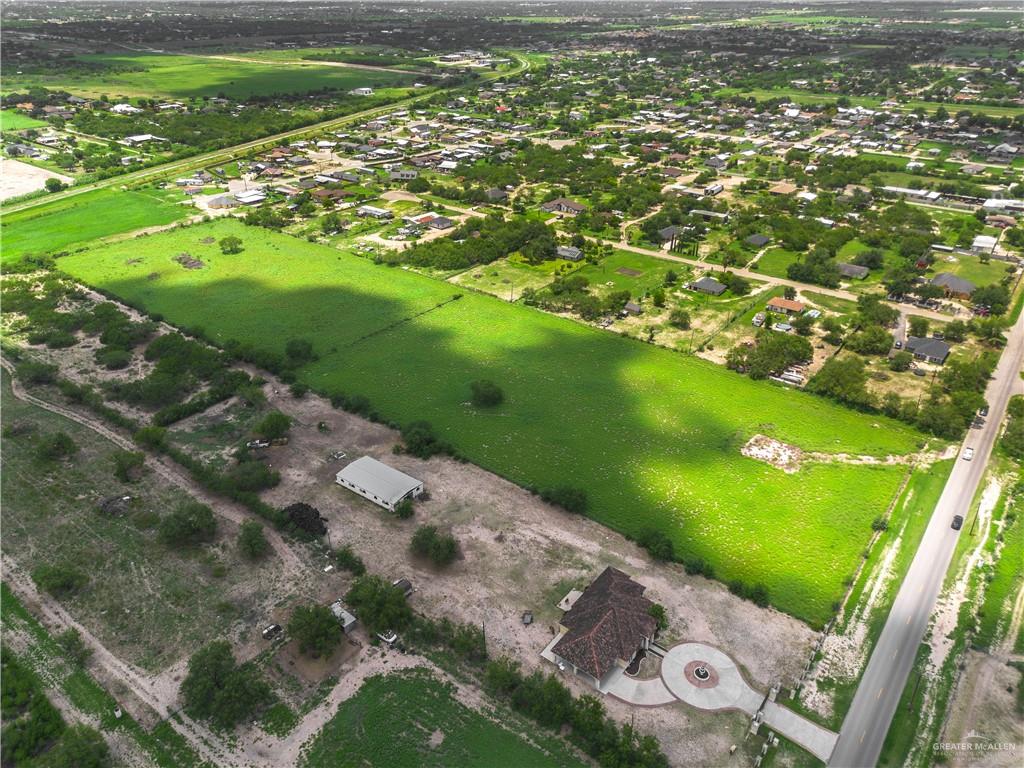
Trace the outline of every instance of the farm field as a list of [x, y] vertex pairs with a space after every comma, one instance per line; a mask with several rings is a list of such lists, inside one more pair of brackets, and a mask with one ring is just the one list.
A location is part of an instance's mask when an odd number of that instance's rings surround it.
[[[450, 686], [441, 682], [424, 668], [367, 679], [356, 695], [341, 704], [336, 714], [308, 745], [300, 765], [304, 768], [322, 768], [340, 766], [358, 766], [362, 768], [422, 768], [452, 766], [519, 766], [534, 768], [585, 765], [565, 745], [535, 726], [530, 727], [530, 741], [456, 700]], [[387, 724], [383, 727], [366, 727], [370, 723]], [[508, 722], [507, 712], [496, 720]]]
[[[321, 392], [366, 395], [383, 417], [402, 423], [425, 419], [471, 461], [524, 485], [542, 488], [570, 485], [587, 489], [593, 518], [634, 537], [651, 528], [667, 532], [680, 554], [707, 559], [720, 579], [766, 584], [776, 607], [812, 622], [825, 621], [870, 534], [870, 522], [885, 509], [904, 472], [903, 466], [809, 463], [792, 475], [739, 453], [752, 434], [765, 434], [807, 450], [880, 456], [913, 452], [922, 438], [916, 431], [880, 417], [867, 417], [802, 393], [749, 380], [708, 363], [475, 293], [453, 301], [454, 286], [232, 221], [220, 221], [107, 245], [62, 258], [58, 265], [72, 276], [115, 293], [183, 326], [199, 326], [218, 344], [236, 338], [279, 353], [290, 338], [310, 338], [321, 359], [300, 371], [300, 378]], [[491, 378], [505, 390], [506, 404], [485, 413], [466, 404], [470, 381]], [[241, 255], [222, 255], [216, 244], [201, 240], [237, 234], [245, 245]], [[184, 251], [204, 262], [204, 268], [186, 270], [172, 259]]]
[[0, 132], [24, 130], [25, 129], [42, 127], [48, 125], [45, 121], [34, 118], [11, 109], [4, 109], [0, 111]]
[[136, 191], [119, 191], [111, 189], [101, 189], [57, 200], [3, 216], [3, 236], [2, 263], [9, 263], [27, 254], [55, 252], [72, 245], [119, 233], [147, 227], [171, 223], [188, 215], [189, 211], [186, 207], [169, 202], [146, 190]]
[[233, 99], [284, 93], [300, 93], [327, 88], [345, 90], [365, 86], [385, 87], [412, 83], [413, 78], [399, 73], [320, 65], [315, 63], [251, 62], [184, 55], [128, 54], [122, 55], [89, 55], [81, 57], [83, 61], [122, 68], [93, 74], [28, 74], [9, 77], [5, 85], [8, 90], [23, 90], [33, 87], [61, 88], [85, 97], [98, 97], [105, 94], [115, 97], [175, 98], [179, 99], [223, 95]]

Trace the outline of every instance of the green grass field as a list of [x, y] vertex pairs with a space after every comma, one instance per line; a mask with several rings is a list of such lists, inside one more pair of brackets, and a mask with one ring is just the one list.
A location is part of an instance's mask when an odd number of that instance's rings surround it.
[[171, 223], [187, 216], [189, 208], [166, 201], [152, 191], [120, 191], [112, 189], [100, 189], [46, 203], [9, 214], [3, 214], [0, 241], [2, 245], [2, 263], [8, 263], [26, 254], [47, 253], [56, 252], [76, 244], [145, 227]]
[[601, 259], [598, 264], [588, 264], [579, 271], [580, 275], [587, 278], [591, 286], [598, 289], [598, 293], [624, 290], [628, 290], [633, 297], [640, 297], [647, 291], [664, 284], [664, 276], [670, 269], [685, 277], [691, 271], [688, 266], [680, 263], [676, 264], [644, 254], [619, 249], [615, 249], [611, 255]]
[[[825, 620], [870, 533], [870, 521], [884, 510], [898, 484], [902, 467], [813, 464], [793, 475], [741, 456], [739, 449], [753, 433], [764, 433], [808, 450], [880, 455], [908, 453], [921, 439], [912, 429], [880, 417], [867, 417], [797, 391], [749, 380], [718, 366], [472, 292], [453, 302], [457, 287], [230, 220], [98, 247], [60, 259], [59, 266], [74, 277], [125, 297], [179, 324], [198, 327], [219, 343], [235, 338], [280, 352], [289, 338], [310, 338], [321, 359], [301, 370], [299, 377], [323, 393], [364, 394], [385, 417], [403, 424], [424, 418], [474, 462], [524, 485], [542, 488], [568, 484], [587, 489], [594, 518], [632, 536], [652, 527], [668, 532], [680, 553], [707, 558], [721, 578], [766, 583], [777, 607], [813, 622]], [[487, 378], [499, 383], [506, 395], [506, 404], [490, 412], [466, 405], [470, 381]], [[239, 235], [246, 250], [230, 257], [202, 239]], [[172, 259], [184, 251], [204, 261], [205, 269], [186, 270]]]
[[798, 253], [781, 248], [772, 248], [764, 253], [756, 262], [758, 272], [766, 275], [783, 278], [787, 277], [787, 267], [800, 259]]
[[39, 120], [23, 114], [11, 109], [0, 110], [0, 132], [24, 130], [25, 129], [42, 127], [47, 125], [46, 121]]
[[300, 93], [327, 88], [343, 90], [366, 86], [383, 87], [412, 84], [413, 75], [309, 63], [261, 62], [182, 55], [126, 54], [122, 55], [91, 55], [80, 57], [85, 61], [122, 67], [123, 71], [114, 70], [92, 74], [11, 75], [6, 79], [5, 90], [21, 91], [31, 87], [62, 88], [76, 95], [96, 97], [106, 94], [112, 97], [181, 98], [224, 95], [229, 98], [240, 99], [261, 95]]
[[516, 722], [507, 711], [491, 719], [465, 706], [453, 697], [451, 688], [423, 668], [366, 679], [356, 695], [342, 703], [335, 715], [307, 746], [300, 764], [304, 768], [319, 768], [349, 766], [361, 768], [444, 768], [448, 766], [476, 766], [494, 768], [554, 768], [560, 766], [582, 767], [584, 763], [558, 738], [533, 726], [522, 725], [530, 739], [505, 727]]

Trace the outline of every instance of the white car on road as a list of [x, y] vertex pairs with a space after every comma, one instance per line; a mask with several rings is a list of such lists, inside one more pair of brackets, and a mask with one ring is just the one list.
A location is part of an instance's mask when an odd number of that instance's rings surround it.
[[975, 452], [973, 448], [968, 447], [963, 450], [962, 456], [963, 460], [967, 461], [971, 461], [973, 457]]

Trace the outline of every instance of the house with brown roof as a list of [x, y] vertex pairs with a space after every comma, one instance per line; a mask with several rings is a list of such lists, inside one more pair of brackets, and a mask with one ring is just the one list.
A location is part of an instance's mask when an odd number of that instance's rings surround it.
[[651, 613], [653, 602], [642, 595], [646, 588], [616, 568], [608, 567], [581, 593], [571, 593], [560, 605], [568, 607], [559, 625], [559, 633], [542, 655], [563, 670], [569, 670], [599, 690], [609, 678], [627, 668], [637, 655], [647, 651], [654, 641], [658, 625]]
[[803, 303], [781, 297], [775, 297], [770, 300], [766, 306], [769, 311], [779, 313], [783, 313], [789, 315], [802, 313], [806, 307]]

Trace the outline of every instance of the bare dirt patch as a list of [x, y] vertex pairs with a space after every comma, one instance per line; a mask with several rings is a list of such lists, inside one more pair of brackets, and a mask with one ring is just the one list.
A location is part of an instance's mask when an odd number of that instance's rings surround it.
[[788, 473], [794, 473], [799, 470], [803, 452], [798, 448], [767, 436], [758, 434], [753, 436], [741, 449], [741, 455], [765, 462]]
[[203, 268], [205, 265], [203, 261], [190, 255], [186, 251], [174, 257], [174, 261], [176, 262], [185, 268], [191, 270]]
[[72, 177], [64, 175], [20, 161], [6, 158], [0, 158], [0, 201], [37, 191], [43, 189], [47, 180], [53, 178], [59, 179], [63, 184], [70, 184], [75, 181]]

